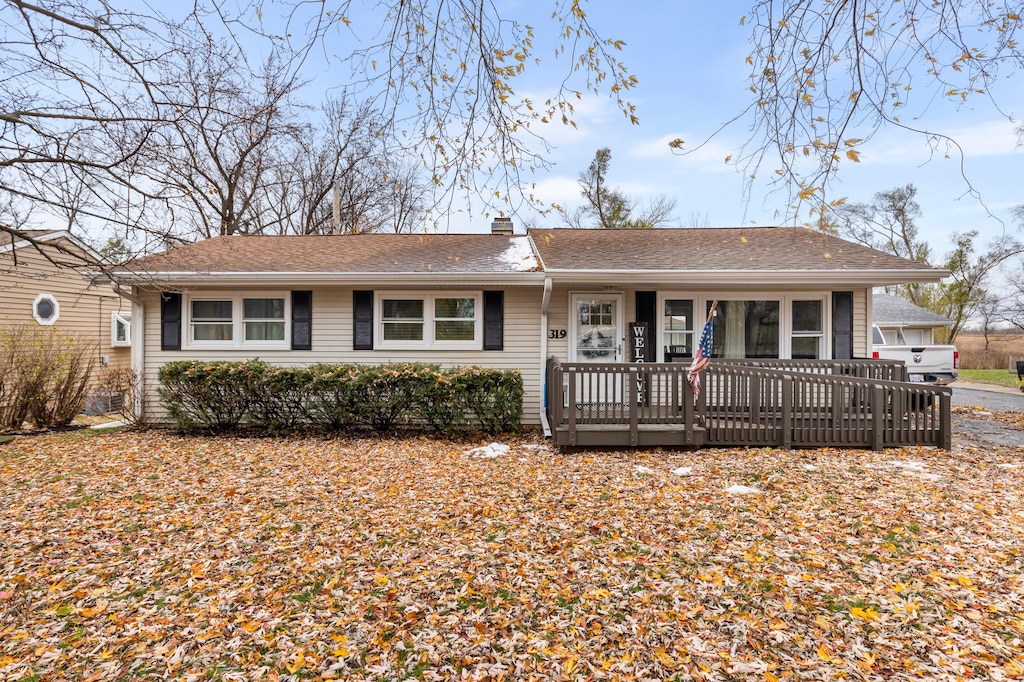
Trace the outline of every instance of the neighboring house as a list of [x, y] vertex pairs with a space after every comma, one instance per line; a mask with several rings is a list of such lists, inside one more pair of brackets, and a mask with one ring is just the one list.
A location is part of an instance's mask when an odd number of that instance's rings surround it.
[[542, 426], [545, 363], [549, 355], [568, 362], [627, 362], [634, 359], [627, 326], [645, 322], [648, 342], [642, 357], [646, 362], [688, 361], [712, 301], [718, 300], [715, 357], [840, 359], [871, 356], [870, 313], [872, 287], [895, 283], [937, 282], [949, 273], [804, 228], [763, 228], [612, 230], [531, 229], [527, 235], [512, 235], [508, 221], [496, 221], [493, 234], [373, 234], [342, 236], [235, 236], [214, 238], [136, 260], [118, 273], [123, 284], [131, 284], [134, 367], [146, 377], [143, 408], [149, 420], [161, 421], [155, 374], [165, 362], [184, 359], [234, 360], [253, 358], [290, 366], [341, 362], [374, 364], [412, 361], [521, 370], [525, 384], [524, 423]]
[[90, 248], [66, 231], [29, 230], [21, 232], [25, 239], [14, 238], [10, 232], [0, 232], [0, 327], [27, 325], [55, 328], [76, 336], [96, 341], [96, 373], [104, 366], [130, 366], [131, 305], [112, 289], [109, 281], [87, 281], [83, 275], [94, 270], [98, 257]]
[[949, 327], [952, 321], [902, 298], [882, 293], [875, 293], [873, 297], [872, 319], [875, 326], [879, 328], [887, 345], [912, 345], [916, 346], [934, 344], [939, 336], [937, 333]]

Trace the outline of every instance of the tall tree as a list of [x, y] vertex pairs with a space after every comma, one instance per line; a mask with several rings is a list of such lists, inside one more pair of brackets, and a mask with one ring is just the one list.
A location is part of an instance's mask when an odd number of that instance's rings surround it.
[[[406, 171], [415, 164], [430, 172], [431, 204], [443, 206], [461, 192], [492, 202], [522, 201], [519, 170], [547, 165], [536, 126], [553, 120], [575, 126], [573, 102], [585, 91], [612, 95], [629, 119], [635, 121], [633, 106], [623, 97], [637, 83], [617, 57], [623, 42], [603, 38], [591, 25], [580, 0], [558, 0], [553, 16], [566, 76], [559, 91], [541, 105], [518, 93], [520, 79], [536, 64], [532, 28], [504, 19], [489, 0], [432, 0], [422, 3], [390, 1], [372, 5], [343, 0], [331, 6], [292, 0], [269, 4], [254, 0], [232, 5], [211, 0], [197, 0], [181, 9], [123, 11], [93, 0], [6, 0], [0, 4], [0, 22], [6, 29], [0, 52], [7, 76], [0, 83], [0, 204], [14, 198], [74, 215], [75, 224], [103, 224], [121, 236], [183, 222], [203, 234], [281, 229], [262, 224], [254, 202], [282, 174], [266, 151], [294, 134], [296, 94], [309, 72], [338, 74], [336, 88], [379, 113], [379, 130], [389, 163]], [[174, 140], [188, 136], [197, 138], [191, 167], [177, 166], [178, 183], [162, 183], [158, 159]], [[67, 192], [52, 191], [54, 177], [68, 179]], [[180, 191], [189, 181], [207, 197]], [[206, 56], [211, 59], [197, 75], [196, 66]], [[254, 80], [261, 88], [236, 89]], [[151, 234], [156, 243], [168, 235]]]
[[949, 332], [949, 342], [954, 342], [957, 336], [992, 295], [990, 289], [992, 276], [999, 267], [1009, 259], [1024, 252], [1024, 245], [1017, 239], [1005, 236], [992, 242], [985, 251], [979, 252], [975, 247], [978, 236], [978, 231], [969, 231], [962, 233], [953, 233], [952, 238], [953, 246], [941, 266], [951, 272], [950, 279], [935, 286], [929, 291], [924, 306], [952, 320]]
[[[299, 120], [300, 108], [292, 101], [300, 84], [281, 61], [272, 57], [251, 74], [240, 73], [233, 63], [242, 57], [233, 45], [219, 41], [209, 41], [184, 56], [180, 80], [165, 87], [179, 104], [177, 116], [153, 135], [157, 144], [145, 145], [140, 173], [147, 177], [149, 187], [162, 186], [169, 205], [177, 208], [190, 226], [189, 232], [205, 238], [219, 235], [256, 234], [271, 230], [274, 217], [261, 199], [280, 167], [291, 162], [289, 151], [300, 148], [302, 125]], [[172, 65], [165, 79], [175, 78], [178, 65]]]
[[616, 188], [609, 186], [607, 178], [611, 160], [610, 148], [599, 148], [593, 160], [586, 170], [580, 173], [578, 184], [586, 203], [571, 212], [563, 211], [563, 217], [569, 226], [580, 227], [591, 225], [606, 229], [627, 228], [650, 228], [662, 226], [671, 220], [676, 204], [675, 199], [662, 195], [652, 199], [645, 207], [638, 206], [637, 202]]
[[[990, 290], [992, 277], [1001, 265], [1024, 251], [1024, 244], [1008, 234], [992, 241], [983, 252], [976, 247], [979, 234], [975, 229], [950, 235], [952, 247], [936, 265], [951, 272], [949, 280], [935, 285], [919, 284], [905, 284], [885, 288], [891, 293], [899, 295], [952, 321], [948, 340], [952, 343], [968, 322], [993, 294]], [[876, 193], [873, 204], [850, 204], [839, 207], [835, 212], [835, 228], [841, 235], [859, 243], [899, 256], [924, 263], [933, 262], [930, 245], [920, 237], [917, 222], [921, 215], [920, 206], [915, 202], [916, 189], [912, 183], [895, 189]]]
[[[920, 237], [917, 221], [921, 214], [921, 209], [915, 199], [918, 190], [912, 183], [893, 189], [876, 193], [871, 204], [857, 203], [842, 204], [834, 213], [834, 226], [841, 235], [861, 244], [905, 258], [927, 264], [931, 258], [930, 245]], [[918, 305], [923, 305], [925, 285], [917, 283], [889, 287], [890, 293], [898, 294]]]

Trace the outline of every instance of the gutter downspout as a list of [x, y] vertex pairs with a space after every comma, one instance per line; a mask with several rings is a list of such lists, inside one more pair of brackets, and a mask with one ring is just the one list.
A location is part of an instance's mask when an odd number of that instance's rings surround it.
[[540, 404], [540, 419], [545, 438], [551, 438], [552, 434], [546, 411], [547, 390], [546, 381], [547, 342], [548, 314], [552, 288], [552, 281], [547, 276], [544, 281], [544, 288], [542, 297], [540, 339], [540, 366], [544, 379]]
[[132, 292], [122, 289], [118, 282], [111, 280], [111, 286], [115, 293], [132, 303], [131, 345], [130, 360], [131, 368], [135, 375], [136, 387], [132, 409], [132, 413], [137, 424], [144, 423], [144, 384], [145, 353], [144, 340], [145, 314], [145, 302]]

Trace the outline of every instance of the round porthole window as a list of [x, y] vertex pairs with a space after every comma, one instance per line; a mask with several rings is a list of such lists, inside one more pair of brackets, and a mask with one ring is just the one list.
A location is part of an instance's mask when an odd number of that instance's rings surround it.
[[59, 316], [59, 304], [55, 297], [49, 294], [44, 293], [37, 296], [33, 304], [33, 317], [39, 324], [46, 325], [51, 325], [55, 323]]

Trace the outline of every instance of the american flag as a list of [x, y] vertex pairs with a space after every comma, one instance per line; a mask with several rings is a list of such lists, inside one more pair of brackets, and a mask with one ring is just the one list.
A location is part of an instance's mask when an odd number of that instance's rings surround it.
[[713, 313], [708, 319], [704, 327], [692, 361], [688, 371], [690, 384], [692, 388], [695, 400], [699, 397], [700, 391], [700, 372], [710, 364], [712, 354], [713, 336]]

